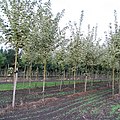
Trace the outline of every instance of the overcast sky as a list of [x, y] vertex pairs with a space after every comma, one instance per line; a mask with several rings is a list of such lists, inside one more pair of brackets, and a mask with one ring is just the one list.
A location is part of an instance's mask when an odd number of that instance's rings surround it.
[[114, 25], [114, 10], [117, 10], [118, 19], [118, 23], [119, 23], [120, 17], [120, 0], [51, 0], [52, 4], [52, 9], [55, 14], [63, 9], [65, 9], [65, 13], [64, 16], [61, 21], [60, 26], [63, 27], [69, 21], [74, 21], [78, 22], [80, 17], [81, 11], [84, 10], [84, 17], [82, 27], [82, 31], [87, 31], [87, 28], [88, 24], [91, 24], [91, 27], [96, 25], [97, 22], [98, 26], [98, 36], [100, 37], [104, 37], [104, 31], [107, 31], [108, 29], [109, 23], [111, 23], [111, 21]]

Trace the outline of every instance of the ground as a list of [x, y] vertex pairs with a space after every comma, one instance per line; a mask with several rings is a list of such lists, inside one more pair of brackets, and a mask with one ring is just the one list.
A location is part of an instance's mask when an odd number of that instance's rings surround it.
[[[10, 97], [13, 93], [11, 91], [3, 92], [0, 93], [0, 97], [3, 98], [6, 102], [0, 102], [1, 107], [1, 111], [0, 120], [120, 120], [120, 96], [117, 94], [113, 97], [111, 95], [111, 87], [107, 87], [106, 84], [102, 83], [95, 83], [93, 87], [91, 87], [89, 83], [87, 92], [83, 92], [84, 88], [84, 84], [78, 84], [77, 87], [76, 92], [77, 93], [73, 94], [73, 86], [64, 86], [62, 91], [60, 93], [58, 87], [49, 87], [46, 92], [44, 102], [42, 98], [42, 93], [40, 88], [34, 89], [33, 88], [29, 94], [27, 93], [30, 91], [25, 90], [21, 90], [17, 91], [16, 102], [16, 106], [14, 110], [13, 109], [9, 107], [10, 103]], [[116, 92], [117, 93], [117, 89]]]

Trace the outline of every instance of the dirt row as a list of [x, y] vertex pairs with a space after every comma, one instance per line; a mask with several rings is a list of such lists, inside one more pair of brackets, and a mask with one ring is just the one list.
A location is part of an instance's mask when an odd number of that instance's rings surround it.
[[116, 111], [116, 113], [111, 114], [112, 105], [116, 105], [119, 104], [120, 100], [120, 96], [117, 96], [117, 98], [112, 98], [111, 95], [111, 89], [107, 88], [103, 88], [105, 89], [90, 91], [86, 93], [79, 93], [71, 95], [68, 95], [63, 98], [56, 98], [46, 99], [46, 104], [43, 105], [40, 101], [39, 103], [37, 102], [32, 104], [31, 106], [32, 107], [24, 106], [20, 109], [20, 108], [2, 115], [1, 116], [0, 120], [97, 120], [107, 120], [105, 119], [112, 120], [116, 120], [120, 118], [120, 114], [119, 113], [117, 114], [118, 111]]
[[[30, 102], [37, 101], [41, 99], [42, 99], [43, 95], [42, 97], [43, 92], [42, 94], [42, 88], [40, 88], [36, 87], [38, 88], [30, 89], [30, 91], [27, 89], [21, 90], [17, 90], [16, 93], [16, 102], [15, 100], [16, 105], [18, 105], [24, 103]], [[45, 98], [55, 97], [60, 98], [58, 97], [62, 97], [66, 95], [73, 94], [74, 91], [73, 88], [75, 86], [71, 85], [63, 85], [62, 87], [62, 91], [59, 91], [59, 86], [49, 87], [46, 88], [45, 93]], [[12, 103], [12, 92], [14, 91], [3, 91], [5, 92], [0, 92], [0, 109], [4, 108], [11, 105]], [[92, 85], [90, 84], [87, 85], [87, 89], [88, 91], [90, 90], [94, 90], [105, 86], [106, 88], [106, 84], [96, 83], [95, 82], [94, 86], [90, 86]], [[84, 90], [84, 84], [76, 84], [76, 93], [79, 92], [83, 92]]]
[[[70, 94], [70, 90], [73, 91], [72, 86], [68, 88], [67, 86], [64, 86], [64, 88], [62, 92], [65, 93], [66, 91], [66, 94], [55, 96], [56, 95], [58, 91], [54, 87], [50, 88], [48, 92], [50, 94], [54, 93], [55, 94], [51, 97], [46, 97], [44, 102], [42, 99], [41, 99], [34, 101], [28, 101], [21, 104], [22, 105], [18, 104], [15, 109], [16, 110], [11, 110], [0, 115], [0, 120], [107, 120], [105, 119], [112, 120], [120, 120], [120, 116], [119, 107], [115, 107], [118, 106], [120, 103], [120, 96], [118, 95], [117, 95], [113, 98], [111, 95], [111, 88], [109, 88], [103, 85], [101, 86], [101, 85], [96, 83], [96, 88], [93, 86], [94, 89], [91, 89], [91, 86], [87, 92], [79, 91], [78, 89], [83, 87], [85, 87], [81, 85], [77, 85], [77, 90], [76, 88], [77, 93], [73, 94], [72, 91]], [[36, 88], [34, 91], [30, 91], [33, 92], [35, 94], [39, 95], [39, 92]], [[116, 92], [117, 94], [117, 89]]]

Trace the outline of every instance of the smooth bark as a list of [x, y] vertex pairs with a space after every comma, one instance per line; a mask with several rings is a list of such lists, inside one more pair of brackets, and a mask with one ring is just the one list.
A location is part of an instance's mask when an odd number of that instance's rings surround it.
[[15, 60], [14, 73], [14, 82], [13, 93], [12, 106], [14, 109], [15, 105], [15, 99], [16, 91], [16, 87], [18, 76], [18, 70], [17, 65], [18, 53], [18, 49], [16, 47]]
[[42, 90], [43, 94], [43, 100], [44, 102], [44, 98], [45, 86], [46, 74], [46, 60], [44, 61], [44, 65], [43, 78], [43, 92]]
[[114, 96], [114, 88], [115, 86], [114, 87], [115, 83], [115, 71], [114, 73], [115, 70], [113, 66], [112, 71], [112, 96]]
[[85, 85], [84, 92], [88, 91], [87, 90], [87, 85], [88, 77], [86, 73], [85, 80]]
[[75, 69], [73, 73], [74, 79], [74, 94], [76, 91], [76, 79], [75, 81], [76, 77]]

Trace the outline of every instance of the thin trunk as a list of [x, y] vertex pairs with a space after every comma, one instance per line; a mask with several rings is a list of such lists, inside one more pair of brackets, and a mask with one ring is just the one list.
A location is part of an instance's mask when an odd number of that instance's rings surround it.
[[59, 90], [60, 92], [62, 90], [63, 78], [61, 72], [61, 70], [58, 71], [60, 83]]
[[3, 75], [4, 73], [5, 80], [7, 83], [7, 78], [8, 76], [7, 71], [8, 71], [7, 67], [5, 67], [4, 71]]
[[65, 80], [65, 69], [64, 71], [64, 75], [61, 75], [64, 77], [61, 77], [60, 90], [61, 91], [62, 90], [62, 86]]
[[119, 70], [117, 70], [117, 80], [118, 90], [118, 94], [120, 94], [120, 85], [119, 74]]
[[23, 85], [24, 85], [26, 72], [26, 64], [24, 68], [23, 80]]
[[59, 90], [61, 91], [62, 90], [62, 86], [63, 80], [62, 81], [63, 78], [61, 76], [60, 88]]
[[14, 73], [14, 81], [13, 94], [12, 106], [14, 109], [15, 105], [15, 97], [16, 91], [16, 87], [18, 76], [18, 70], [17, 65], [18, 53], [18, 49], [16, 47], [15, 60]]
[[30, 63], [29, 72], [29, 95], [30, 93], [31, 81], [32, 68], [32, 63]]
[[[90, 82], [91, 80], [91, 86], [95, 85], [94, 84], [95, 78], [97, 74], [96, 72], [94, 75], [93, 71], [91, 74], [92, 78], [91, 76]], [[94, 76], [92, 76], [92, 75], [93, 75]]]
[[107, 79], [105, 80], [108, 80], [108, 84], [107, 87], [111, 86], [110, 85], [109, 74], [109, 69], [107, 72]]
[[38, 67], [37, 65], [36, 72], [36, 79], [38, 82], [38, 73], [39, 75], [38, 71]]
[[114, 96], [114, 90], [115, 78], [115, 73], [114, 72], [115, 70], [113, 66], [112, 71], [112, 96]]
[[76, 80], [76, 76], [75, 73], [76, 75], [75, 71], [75, 69], [73, 74], [74, 78], [74, 94], [76, 91], [75, 92], [76, 87], [76, 83], [75, 78]]
[[111, 83], [111, 78], [112, 78], [110, 73], [111, 73], [109, 69], [108, 73], [109, 71], [109, 86], [110, 88], [112, 81]]
[[95, 78], [95, 76], [96, 72], [94, 75], [94, 70], [93, 65], [92, 65], [91, 78], [91, 86], [93, 86]]
[[6, 73], [7, 77], [8, 75], [8, 71], [10, 67], [9, 68], [9, 63], [7, 66]]
[[118, 86], [119, 92], [120, 95], [120, 78], [119, 80]]
[[[120, 75], [119, 77], [118, 85], [119, 93], [120, 95]], [[119, 68], [120, 66], [120, 60], [119, 62]], [[120, 74], [120, 69], [119, 71], [119, 76]]]
[[66, 79], [66, 73], [64, 69], [64, 82]]
[[9, 75], [7, 73], [8, 69], [9, 68], [5, 67], [4, 71], [3, 75], [4, 74], [3, 76], [7, 79], [7, 75]]
[[65, 84], [66, 77], [66, 73], [64, 69], [63, 81], [63, 85], [65, 85], [64, 82]]
[[26, 73], [26, 66], [25, 64], [24, 71], [23, 79], [25, 79]]
[[44, 63], [44, 67], [43, 78], [43, 92], [42, 90], [43, 94], [43, 100], [44, 102], [44, 98], [45, 86], [46, 74], [46, 59]]
[[[117, 83], [119, 86], [119, 71], [117, 69], [116, 76]], [[119, 88], [119, 87], [118, 86], [118, 88]]]
[[87, 90], [87, 83], [88, 77], [86, 73], [85, 80], [85, 87], [84, 92], [88, 91]]
[[28, 82], [29, 76], [29, 68], [28, 70], [29, 67], [27, 65], [26, 75], [26, 79]]
[[87, 88], [87, 84], [88, 76], [88, 72], [87, 63], [86, 65], [86, 70], [85, 79], [84, 92], [86, 92]]

